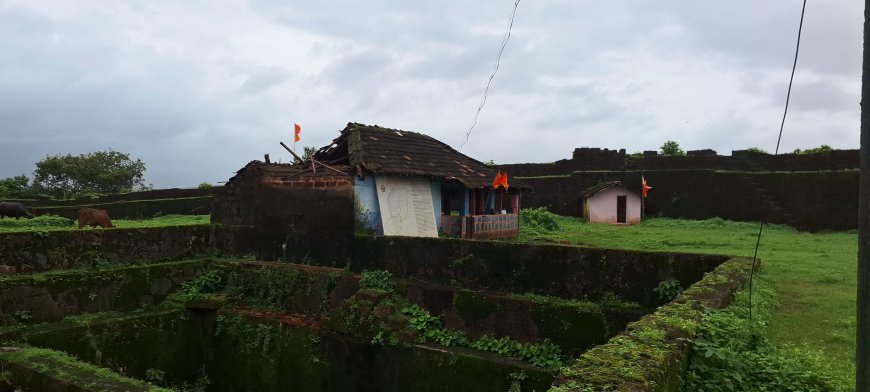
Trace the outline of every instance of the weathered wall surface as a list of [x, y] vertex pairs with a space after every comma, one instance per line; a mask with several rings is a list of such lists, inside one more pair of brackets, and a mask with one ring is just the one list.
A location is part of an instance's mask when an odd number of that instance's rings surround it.
[[702, 169], [736, 171], [817, 171], [850, 170], [859, 168], [859, 157], [858, 150], [840, 150], [811, 154], [781, 154], [777, 156], [746, 151], [732, 151], [732, 156], [704, 155], [695, 155], [676, 157], [670, 156], [648, 155], [637, 157], [627, 155], [624, 150], [613, 150], [594, 148], [580, 148], [574, 150], [572, 159], [561, 160], [551, 163], [529, 163], [500, 165], [498, 169], [508, 172], [511, 176], [528, 177], [559, 175], [566, 175], [575, 171], [626, 170], [689, 170]]
[[[605, 312], [599, 304], [583, 301], [569, 301], [548, 297], [501, 295], [485, 292], [465, 290], [454, 287], [433, 285], [411, 281], [400, 282], [405, 294], [412, 302], [421, 306], [434, 315], [440, 315], [446, 328], [465, 332], [471, 338], [477, 339], [483, 336], [507, 337], [524, 342], [537, 342], [548, 339], [560, 347], [563, 353], [570, 355], [578, 355], [593, 346], [602, 343], [626, 327], [622, 320], [625, 316], [636, 320], [642, 311], [637, 309], [622, 309]], [[618, 314], [623, 317], [607, 317]]]
[[139, 307], [157, 305], [169, 294], [177, 289], [180, 284], [196, 276], [205, 262], [201, 261], [184, 261], [117, 268], [102, 270], [77, 270], [35, 275], [25, 275], [0, 279], [0, 324], [9, 324], [21, 319], [22, 312], [27, 315], [25, 321], [38, 323], [59, 320], [65, 317], [86, 312], [91, 313], [110, 311], [129, 311]]
[[[706, 170], [668, 170], [664, 171], [646, 171], [642, 174], [653, 188], [645, 202], [645, 215], [695, 219], [718, 217], [731, 220], [752, 221], [786, 224], [805, 230], [848, 230], [857, 228], [857, 198], [858, 170], [815, 172], [733, 172]], [[618, 180], [630, 186], [641, 187], [641, 171], [589, 171], [563, 176], [523, 178], [524, 182], [533, 187], [534, 192], [523, 195], [523, 207], [546, 207], [555, 213], [571, 216], [583, 216], [580, 194], [582, 190], [601, 182]]]
[[143, 229], [113, 229], [105, 230], [29, 232], [0, 234], [0, 262], [4, 274], [36, 272], [79, 267], [87, 267], [103, 264], [125, 264], [157, 262], [199, 256], [207, 252], [210, 239], [210, 229], [208, 225], [180, 226]]
[[221, 190], [220, 185], [215, 187], [204, 189], [193, 188], [189, 189], [178, 188], [158, 189], [146, 191], [106, 195], [97, 197], [85, 197], [69, 199], [36, 198], [26, 199], [18, 199], [9, 201], [18, 201], [28, 206], [37, 207], [49, 207], [76, 206], [111, 203], [122, 201], [152, 200], [167, 199], [210, 197]]
[[84, 363], [61, 352], [51, 350], [29, 347], [5, 347], [0, 353], [0, 364], [4, 371], [4, 379], [0, 386], [4, 390], [17, 391], [64, 392], [100, 392], [113, 391], [136, 392], [171, 392], [170, 390], [157, 387], [139, 380], [130, 379], [118, 374], [107, 373], [105, 368]]
[[354, 256], [351, 268], [356, 271], [381, 269], [390, 271], [395, 277], [421, 279], [446, 284], [452, 283], [471, 288], [480, 288], [503, 292], [544, 294], [573, 299], [586, 297], [596, 298], [608, 292], [643, 305], [658, 305], [653, 290], [663, 280], [677, 279], [686, 287], [699, 280], [704, 274], [726, 260], [726, 256], [688, 254], [680, 253], [627, 251], [571, 246], [405, 237], [374, 237], [356, 236], [354, 242]]
[[[234, 177], [214, 199], [211, 223], [225, 226], [217, 231], [223, 241], [216, 246], [226, 254], [238, 254], [239, 250], [250, 251], [262, 260], [302, 261], [311, 256], [311, 249], [331, 249], [331, 258], [347, 258], [348, 243], [354, 231], [355, 225], [354, 185], [352, 176], [321, 168], [317, 173], [306, 172], [304, 168], [288, 165], [267, 165], [255, 161], [249, 164]], [[224, 246], [228, 242], [238, 246]]]
[[267, 184], [261, 187], [257, 195], [257, 207], [255, 226], [260, 242], [258, 254], [262, 260], [304, 261], [317, 249], [328, 249], [339, 254], [349, 248], [355, 224], [353, 186], [349, 175], [311, 182], [312, 186], [304, 186], [280, 184]]
[[51, 214], [65, 217], [73, 220], [77, 219], [79, 208], [86, 207], [107, 210], [111, 219], [144, 219], [162, 215], [176, 214], [181, 215], [207, 215], [211, 212], [212, 196], [197, 197], [162, 199], [119, 201], [104, 203], [85, 203], [77, 205], [67, 206], [27, 207], [35, 215], [42, 215]]

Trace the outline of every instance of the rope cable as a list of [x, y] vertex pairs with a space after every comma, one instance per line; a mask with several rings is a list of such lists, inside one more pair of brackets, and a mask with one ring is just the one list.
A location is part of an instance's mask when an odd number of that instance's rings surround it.
[[[787, 116], [791, 93], [799, 52], [801, 37], [806, 5], [807, 0], [804, 0], [802, 7], [796, 46], [792, 70], [788, 87], [786, 101], [776, 145], [774, 156], [778, 155], [785, 122]], [[763, 218], [760, 223], [750, 274], [749, 283], [749, 319], [752, 320], [752, 299], [754, 274], [757, 267], [757, 257], [765, 222]]]
[[496, 74], [499, 69], [502, 56], [506, 46], [510, 38], [518, 5], [521, 0], [515, 0], [511, 16], [498, 53], [494, 69], [490, 75], [486, 85], [482, 99], [477, 109], [471, 125], [466, 133], [463, 143], [460, 145], [459, 150], [461, 152], [463, 147], [468, 141], [471, 133], [477, 123], [479, 115], [486, 102], [489, 89]]

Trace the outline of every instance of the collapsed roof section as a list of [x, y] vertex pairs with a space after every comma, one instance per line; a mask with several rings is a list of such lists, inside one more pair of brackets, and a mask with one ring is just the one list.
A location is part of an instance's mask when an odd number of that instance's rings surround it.
[[[330, 146], [324, 147], [316, 152], [314, 158], [319, 161], [331, 164], [345, 164], [356, 168], [360, 172], [380, 174], [421, 176], [437, 178], [447, 181], [456, 181], [471, 189], [491, 187], [497, 172], [483, 163], [461, 153], [444, 143], [424, 134], [355, 123], [349, 123], [346, 127]], [[523, 185], [512, 181], [511, 187], [528, 188]]]

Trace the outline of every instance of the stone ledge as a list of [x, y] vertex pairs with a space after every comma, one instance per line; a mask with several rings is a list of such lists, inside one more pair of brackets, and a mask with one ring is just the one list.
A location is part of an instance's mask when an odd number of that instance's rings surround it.
[[735, 293], [748, 279], [752, 260], [745, 258], [732, 258], [719, 266], [685, 291], [673, 301], [661, 307], [655, 312], [628, 326], [627, 330], [603, 345], [595, 347], [582, 355], [572, 364], [562, 368], [549, 392], [582, 392], [599, 391], [630, 392], [676, 392], [681, 390], [691, 348], [690, 340], [697, 332], [704, 311], [710, 309], [720, 309], [729, 305]]

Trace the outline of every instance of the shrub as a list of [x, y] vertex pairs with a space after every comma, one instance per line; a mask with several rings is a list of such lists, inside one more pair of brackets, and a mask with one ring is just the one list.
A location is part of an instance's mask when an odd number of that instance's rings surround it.
[[821, 146], [804, 150], [799, 149], [795, 149], [793, 153], [796, 154], [812, 154], [816, 153], [829, 152], [834, 150], [833, 148], [827, 145], [821, 145]]
[[559, 225], [557, 220], [558, 216], [550, 212], [544, 207], [538, 207], [540, 208], [522, 209], [520, 215], [520, 222], [523, 227], [538, 231], [555, 231], [559, 230]]
[[679, 281], [674, 279], [668, 279], [670, 280], [661, 281], [656, 288], [652, 289], [657, 295], [659, 300], [662, 304], [670, 302], [682, 293], [683, 289]]
[[18, 228], [22, 229], [37, 228], [67, 227], [73, 224], [72, 220], [64, 217], [52, 215], [44, 215], [29, 219], [18, 219], [18, 220], [9, 218], [5, 219], [0, 219], [0, 227], [11, 228]]
[[392, 292], [395, 288], [395, 283], [392, 279], [390, 272], [382, 270], [375, 270], [373, 271], [364, 271], [361, 273], [360, 286], [363, 289], [384, 291], [387, 292]]

